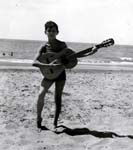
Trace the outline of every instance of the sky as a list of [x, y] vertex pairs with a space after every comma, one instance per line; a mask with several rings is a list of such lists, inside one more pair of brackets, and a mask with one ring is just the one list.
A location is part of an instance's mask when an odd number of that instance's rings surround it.
[[64, 41], [69, 42], [80, 42], [95, 43], [99, 43], [106, 39], [110, 38], [114, 38], [116, 44], [133, 45], [133, 0], [0, 0], [0, 21], [1, 19], [0, 27], [1, 31], [0, 34], [0, 38], [17, 39], [40, 40], [48, 40], [44, 32], [44, 26], [45, 22], [50, 20], [54, 21], [58, 24], [59, 28], [59, 34], [57, 38]]

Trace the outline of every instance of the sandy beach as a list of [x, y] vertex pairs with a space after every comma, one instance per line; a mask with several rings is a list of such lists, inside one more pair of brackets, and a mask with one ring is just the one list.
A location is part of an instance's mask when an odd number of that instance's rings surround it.
[[[40, 72], [36, 70], [11, 70], [13, 69], [0, 70], [0, 135], [0, 149], [3, 150], [74, 150], [116, 150], [133, 150], [133, 76], [133, 72], [127, 71], [97, 71], [93, 70], [79, 71], [75, 70], [67, 72], [67, 80], [63, 95], [62, 110], [59, 121], [59, 125], [63, 125], [65, 126], [62, 133], [55, 133], [51, 131], [39, 131], [36, 126], [36, 104], [42, 76]], [[52, 130], [53, 126], [54, 110], [54, 85], [53, 85], [46, 96], [45, 105], [43, 112], [43, 124]], [[126, 136], [124, 137], [118, 137], [120, 136]]]

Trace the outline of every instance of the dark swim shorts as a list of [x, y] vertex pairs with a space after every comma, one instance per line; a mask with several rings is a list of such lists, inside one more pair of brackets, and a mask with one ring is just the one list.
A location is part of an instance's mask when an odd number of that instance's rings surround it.
[[66, 71], [65, 70], [56, 78], [51, 80], [44, 77], [41, 83], [42, 87], [44, 85], [45, 81], [53, 81], [54, 82], [59, 81], [66, 80]]

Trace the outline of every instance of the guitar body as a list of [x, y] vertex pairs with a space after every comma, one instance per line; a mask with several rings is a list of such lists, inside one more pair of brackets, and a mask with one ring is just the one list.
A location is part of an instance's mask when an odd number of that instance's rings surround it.
[[[48, 79], [52, 79], [51, 80], [56, 78], [62, 73], [64, 69], [68, 69], [72, 68], [76, 66], [78, 61], [77, 60], [76, 56], [74, 54], [76, 53], [72, 50], [67, 48], [66, 51], [65, 56], [64, 54], [61, 58], [57, 59], [55, 63], [53, 63], [58, 65], [52, 66], [41, 66], [40, 69], [41, 73]], [[46, 53], [42, 53], [42, 54], [39, 59], [39, 61], [45, 64], [48, 64], [52, 62], [56, 59], [56, 53], [52, 52], [48, 52]], [[73, 56], [69, 57], [70, 55], [74, 55]]]
[[76, 66], [78, 62], [77, 57], [75, 52], [69, 48], [66, 48], [66, 51], [65, 56], [64, 54], [61, 58], [61, 62], [65, 67], [67, 69], [71, 69]]
[[[41, 73], [48, 79], [52, 79], [50, 80], [57, 78], [62, 72], [65, 68], [63, 65], [59, 64], [58, 66], [58, 63], [60, 63], [60, 60], [58, 60], [54, 63], [56, 64], [57, 62], [57, 65], [55, 66], [41, 66], [40, 69]], [[40, 56], [39, 61], [45, 64], [48, 64], [55, 60], [55, 57], [56, 53], [52, 52], [47, 52], [49, 53], [45, 53]]]

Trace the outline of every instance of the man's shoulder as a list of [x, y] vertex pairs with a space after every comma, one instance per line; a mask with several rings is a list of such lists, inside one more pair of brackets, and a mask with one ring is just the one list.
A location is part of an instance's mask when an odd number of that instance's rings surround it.
[[58, 43], [61, 47], [66, 48], [67, 46], [66, 42], [59, 40], [57, 40], [57, 45]]
[[39, 49], [39, 53], [45, 53], [46, 51], [46, 44], [44, 44], [40, 46]]
[[56, 39], [56, 42], [61, 44], [65, 44], [65, 42], [61, 40]]

